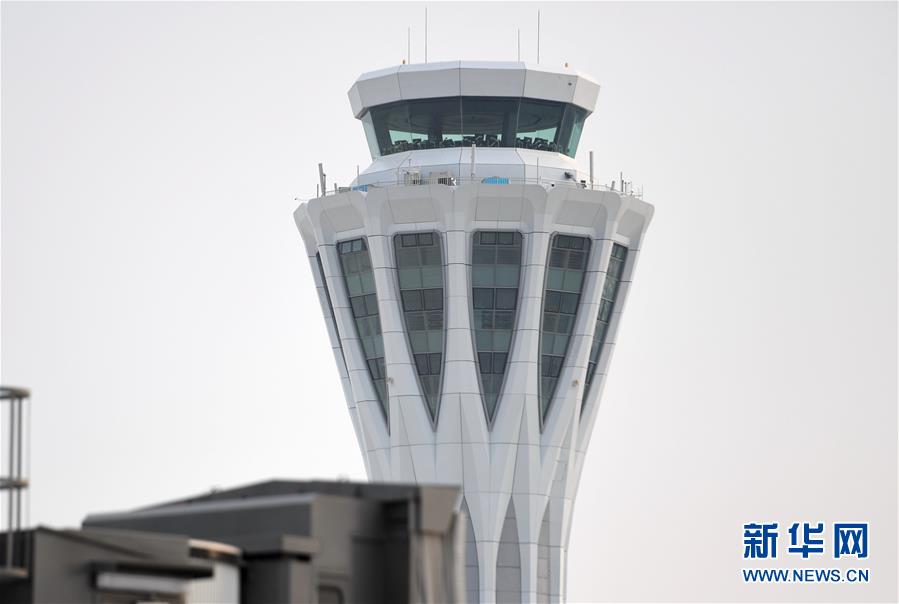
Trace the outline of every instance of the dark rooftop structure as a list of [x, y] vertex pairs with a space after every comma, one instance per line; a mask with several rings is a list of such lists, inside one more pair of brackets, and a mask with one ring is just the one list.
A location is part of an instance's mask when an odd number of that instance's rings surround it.
[[81, 529], [23, 528], [23, 492], [28, 486], [25, 459], [27, 422], [24, 406], [31, 392], [20, 388], [0, 387], [1, 416], [0, 494], [5, 503], [0, 521], [0, 604], [76, 603], [123, 604], [190, 604], [194, 603], [249, 604], [304, 602], [325, 604], [358, 603], [454, 602], [463, 599], [464, 539], [461, 527], [465, 526], [458, 487], [315, 481], [272, 480], [126, 511], [88, 515]]
[[181, 535], [230, 545], [241, 550], [240, 602], [444, 602], [460, 600], [462, 552], [459, 538], [458, 489], [454, 487], [335, 482], [275, 480], [160, 504], [127, 512], [89, 515], [82, 525], [89, 530], [101, 528]]
[[[0, 572], [0, 603], [45, 603], [78, 602], [121, 603], [151, 599], [155, 602], [177, 604], [184, 602], [191, 582], [197, 580], [210, 580], [214, 574], [214, 564], [208, 555], [209, 548], [181, 536], [107, 529], [65, 530], [39, 527], [17, 533], [17, 546], [28, 553], [28, 561], [14, 572]], [[0, 537], [5, 546], [9, 532]], [[228, 550], [226, 545], [218, 550]], [[238, 561], [233, 557], [232, 564]]]

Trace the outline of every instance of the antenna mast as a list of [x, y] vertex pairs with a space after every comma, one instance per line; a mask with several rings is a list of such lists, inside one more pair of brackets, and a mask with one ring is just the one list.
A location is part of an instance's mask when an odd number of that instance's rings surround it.
[[537, 21], [537, 62], [539, 65], [540, 59], [540, 16], [541, 18], [540, 10], [538, 10]]
[[428, 10], [425, 6], [425, 14], [424, 37], [424, 62], [427, 63], [428, 61]]
[[594, 187], [594, 152], [591, 150], [589, 153], [589, 171], [590, 185], [591, 191]]

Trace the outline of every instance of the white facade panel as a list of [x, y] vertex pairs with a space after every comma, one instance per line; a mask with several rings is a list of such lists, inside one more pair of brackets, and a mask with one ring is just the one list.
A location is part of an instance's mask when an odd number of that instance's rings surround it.
[[352, 87], [356, 89], [356, 93], [350, 93], [350, 99], [357, 93], [362, 105], [359, 111], [353, 113], [358, 117], [369, 107], [396, 101], [402, 99], [398, 76], [399, 66], [363, 74]]
[[565, 102], [569, 103], [573, 102], [575, 88], [579, 78], [574, 74], [556, 70], [548, 70], [541, 66], [529, 65], [525, 81], [524, 97]]
[[592, 112], [594, 108], [599, 86], [593, 79], [577, 70], [516, 62], [495, 62], [454, 61], [434, 63], [402, 65], [363, 74], [353, 85], [348, 93], [353, 113], [357, 118], [362, 116], [368, 108], [401, 100], [455, 96], [521, 97], [574, 103]]
[[399, 68], [398, 75], [401, 97], [403, 99], [451, 97], [460, 95], [460, 78], [459, 61], [435, 63], [403, 65]]
[[465, 96], [491, 96], [522, 97], [524, 92], [525, 71], [523, 63], [490, 63], [466, 61], [462, 61], [460, 70], [461, 94]]

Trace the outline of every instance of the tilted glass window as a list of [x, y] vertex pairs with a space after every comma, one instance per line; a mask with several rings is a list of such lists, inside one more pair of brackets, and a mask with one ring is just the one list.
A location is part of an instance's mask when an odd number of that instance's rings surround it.
[[579, 304], [590, 246], [590, 240], [584, 237], [558, 234], [553, 237], [546, 274], [541, 336], [540, 372], [541, 378], [540, 401], [540, 409], [542, 421], [546, 418], [568, 350], [571, 334], [573, 330]]
[[516, 318], [521, 268], [522, 238], [520, 232], [504, 231], [481, 231], [473, 233], [472, 248], [472, 314], [476, 353], [483, 397], [488, 419], [492, 423], [508, 364], [511, 341]]
[[513, 147], [562, 153], [574, 158], [584, 122], [589, 112], [575, 105], [561, 102], [512, 97], [456, 97], [406, 100], [372, 107], [361, 117], [373, 158], [406, 151], [453, 147]]
[[316, 253], [316, 259], [319, 275], [326, 298], [327, 305], [329, 313], [327, 319], [334, 331], [341, 354], [344, 360], [344, 365], [346, 365], [342, 342], [337, 324], [332, 301], [323, 266], [320, 253]]
[[417, 375], [432, 421], [436, 421], [438, 410], [441, 380], [443, 371], [444, 333], [444, 306], [443, 261], [439, 235], [434, 232], [399, 234], [394, 237], [394, 245], [400, 292], [400, 297], [406, 329]]
[[523, 99], [520, 105], [516, 138], [516, 146], [546, 151], [557, 151], [557, 136], [562, 120], [565, 104], [555, 102]]
[[360, 238], [338, 243], [337, 248], [346, 287], [357, 333], [368, 370], [373, 382], [384, 416], [388, 418], [388, 400], [383, 340], [371, 259], [365, 239]]
[[582, 404], [582, 410], [590, 389], [602, 351], [617, 298], [620, 283], [628, 253], [628, 248], [614, 242], [612, 249], [609, 265], [604, 284], [597, 316], [593, 340], [588, 365]]

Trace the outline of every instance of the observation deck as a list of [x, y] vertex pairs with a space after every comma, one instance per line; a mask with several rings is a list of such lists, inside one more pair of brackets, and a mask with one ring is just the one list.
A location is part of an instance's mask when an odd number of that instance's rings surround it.
[[426, 182], [443, 183], [464, 181], [525, 182], [548, 181], [575, 185], [586, 180], [574, 160], [585, 121], [595, 107], [599, 86], [594, 79], [578, 71], [517, 62], [452, 62], [404, 65], [362, 74], [348, 92], [354, 116], [361, 120], [373, 162], [353, 184], [364, 190], [367, 186]]

